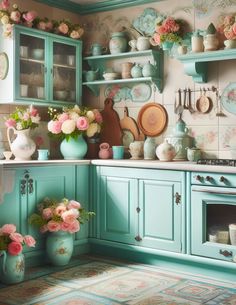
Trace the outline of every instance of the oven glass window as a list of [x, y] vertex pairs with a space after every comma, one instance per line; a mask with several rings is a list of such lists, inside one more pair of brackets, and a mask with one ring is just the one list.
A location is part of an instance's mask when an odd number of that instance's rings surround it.
[[225, 244], [231, 244], [236, 245], [236, 205], [226, 204], [206, 204], [206, 241]]

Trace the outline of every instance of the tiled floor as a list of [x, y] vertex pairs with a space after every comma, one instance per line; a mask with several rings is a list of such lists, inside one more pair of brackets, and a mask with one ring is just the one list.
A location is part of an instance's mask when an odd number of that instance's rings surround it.
[[0, 305], [5, 305], [9, 304], [16, 305], [27, 305], [31, 304], [44, 305], [115, 305], [119, 304], [136, 305], [195, 305], [199, 304], [214, 305], [236, 305], [236, 284], [227, 282], [221, 282], [186, 274], [174, 273], [152, 266], [95, 257], [84, 256], [77, 259], [73, 259], [69, 265], [63, 268], [46, 266], [39, 268], [28, 269], [24, 282], [14, 285], [2, 287], [0, 290]]

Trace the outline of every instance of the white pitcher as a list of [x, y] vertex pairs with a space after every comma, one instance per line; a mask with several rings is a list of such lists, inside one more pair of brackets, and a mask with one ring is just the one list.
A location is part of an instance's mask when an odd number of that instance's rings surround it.
[[[30, 160], [32, 155], [35, 151], [36, 147], [36, 145], [32, 139], [30, 137], [29, 132], [30, 134], [30, 129], [17, 130], [13, 127], [8, 127], [7, 132], [7, 136], [9, 144], [10, 147], [12, 152], [15, 156], [15, 160]], [[10, 134], [11, 130], [16, 136], [16, 137], [12, 142], [11, 139]]]

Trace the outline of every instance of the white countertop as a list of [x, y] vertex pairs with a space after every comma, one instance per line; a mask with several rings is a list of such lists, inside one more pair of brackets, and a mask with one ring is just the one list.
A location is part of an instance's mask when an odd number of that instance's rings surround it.
[[226, 166], [218, 166], [200, 165], [195, 163], [197, 162], [182, 161], [162, 162], [158, 160], [134, 160], [126, 159], [118, 160], [108, 159], [104, 160], [100, 159], [88, 160], [69, 160], [60, 159], [56, 160], [45, 160], [41, 161], [37, 160], [22, 161], [8, 160], [10, 161], [4, 160], [0, 160], [0, 165], [3, 165], [3, 167], [11, 167], [34, 166], [62, 165], [72, 164], [79, 165], [85, 165], [90, 164], [102, 166], [108, 166], [129, 167], [142, 168], [159, 169], [178, 170], [189, 171], [210, 172], [227, 173], [236, 174], [236, 167]]

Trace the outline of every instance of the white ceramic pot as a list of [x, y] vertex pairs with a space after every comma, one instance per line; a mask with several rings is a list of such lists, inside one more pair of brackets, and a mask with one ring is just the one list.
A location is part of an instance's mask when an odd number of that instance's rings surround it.
[[142, 51], [150, 49], [150, 39], [151, 38], [147, 37], [140, 36], [140, 38], [139, 36], [137, 40], [137, 44], [136, 46], [138, 51]]
[[156, 154], [159, 160], [162, 161], [172, 161], [176, 155], [177, 153], [174, 146], [167, 141], [166, 139], [165, 141], [156, 148]]

